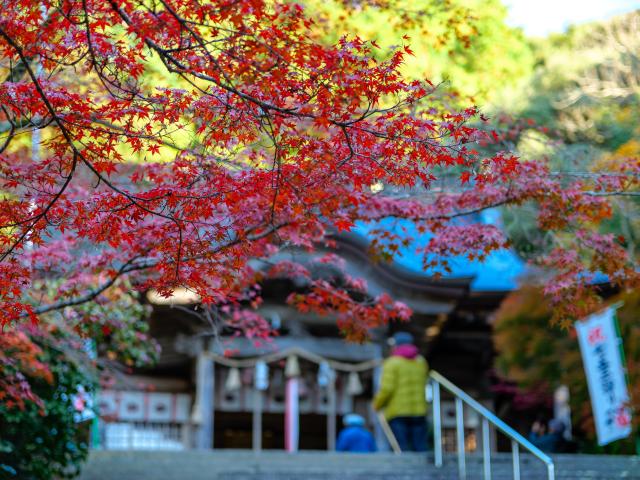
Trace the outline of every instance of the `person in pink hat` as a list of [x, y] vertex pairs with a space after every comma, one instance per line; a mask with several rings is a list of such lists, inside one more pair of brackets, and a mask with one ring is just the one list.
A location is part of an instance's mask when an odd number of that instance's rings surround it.
[[402, 451], [423, 452], [427, 450], [427, 428], [426, 419], [427, 405], [425, 396], [428, 368], [426, 360], [419, 354], [419, 350], [413, 343], [413, 336], [407, 332], [398, 332], [393, 337], [394, 348], [390, 357], [384, 360], [380, 388], [374, 399], [373, 405], [376, 410], [382, 410], [397, 441]]

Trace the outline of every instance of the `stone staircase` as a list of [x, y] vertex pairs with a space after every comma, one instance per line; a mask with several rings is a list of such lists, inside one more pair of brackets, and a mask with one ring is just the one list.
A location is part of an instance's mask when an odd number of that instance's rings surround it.
[[[267, 451], [257, 454], [244, 450], [220, 450], [216, 451], [94, 451], [78, 480], [330, 480], [434, 480], [457, 479], [457, 465], [455, 456], [445, 456], [445, 465], [439, 469], [434, 467], [432, 455], [414, 454], [394, 455], [390, 453], [366, 454], [349, 454], [305, 451], [294, 454], [278, 451]], [[558, 455], [553, 457], [556, 465], [556, 480], [593, 480], [640, 479], [640, 457], [581, 455]], [[547, 479], [546, 472], [541, 462], [532, 456], [521, 454], [521, 480]], [[492, 466], [493, 480], [512, 479], [511, 454], [492, 454]], [[467, 480], [482, 479], [482, 459], [475, 455], [466, 455]]]

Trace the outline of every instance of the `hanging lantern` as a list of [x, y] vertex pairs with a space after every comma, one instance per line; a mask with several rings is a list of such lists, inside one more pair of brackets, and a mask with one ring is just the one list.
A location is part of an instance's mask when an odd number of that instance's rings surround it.
[[346, 390], [348, 395], [353, 396], [360, 395], [363, 391], [363, 387], [359, 377], [358, 373], [354, 371], [349, 373]]
[[254, 385], [256, 389], [262, 391], [267, 390], [269, 383], [269, 372], [268, 365], [263, 361], [258, 361], [255, 366], [254, 375]]
[[317, 376], [317, 382], [320, 387], [326, 387], [334, 380], [335, 372], [331, 368], [328, 362], [324, 361], [320, 363]]
[[298, 359], [296, 355], [292, 355], [287, 358], [285, 369], [285, 376], [288, 378], [299, 377], [301, 372]]
[[240, 389], [242, 385], [241, 380], [239, 369], [234, 367], [229, 370], [228, 375], [225, 382], [225, 390], [229, 392], [234, 391]]

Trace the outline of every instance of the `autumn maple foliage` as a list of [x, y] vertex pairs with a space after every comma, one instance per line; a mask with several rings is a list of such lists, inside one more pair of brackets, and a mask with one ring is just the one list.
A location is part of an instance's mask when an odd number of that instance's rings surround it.
[[[461, 108], [429, 81], [406, 81], [400, 72], [404, 57], [412, 54], [408, 43], [393, 48], [382, 62], [372, 59], [378, 44], [348, 36], [331, 46], [320, 40], [310, 14], [296, 3], [264, 0], [3, 0], [0, 20], [1, 102], [0, 207], [0, 297], [4, 330], [45, 313], [92, 301], [124, 277], [139, 290], [154, 288], [166, 294], [180, 285], [197, 291], [205, 305], [260, 303], [257, 285], [264, 276], [292, 268], [305, 275], [305, 266], [277, 265], [257, 271], [248, 260], [269, 258], [286, 246], [311, 249], [331, 243], [331, 234], [351, 229], [356, 221], [374, 221], [387, 217], [406, 218], [433, 236], [423, 252], [426, 268], [453, 255], [485, 256], [509, 243], [497, 226], [458, 221], [491, 207], [536, 202], [540, 228], [567, 232], [546, 261], [552, 272], [546, 288], [563, 318], [579, 315], [594, 305], [588, 284], [597, 271], [619, 284], [636, 280], [636, 270], [618, 238], [598, 233], [597, 224], [609, 215], [608, 198], [636, 188], [637, 160], [610, 174], [570, 178], [555, 176], [543, 161], [523, 161], [500, 147], [508, 131], [491, 131], [475, 107]], [[395, 318], [408, 318], [408, 310], [388, 297], [370, 298], [352, 293], [365, 287], [355, 279], [339, 287], [323, 279], [311, 284], [308, 294], [290, 299], [298, 308], [337, 313], [344, 330], [359, 338], [370, 327]], [[392, 252], [405, 240], [374, 229], [373, 253]], [[43, 279], [63, 279], [54, 297], [32, 294]], [[229, 321], [260, 330], [260, 320], [231, 310]], [[452, 188], [434, 188], [443, 177]], [[387, 186], [381, 193], [371, 187], [375, 183]]]

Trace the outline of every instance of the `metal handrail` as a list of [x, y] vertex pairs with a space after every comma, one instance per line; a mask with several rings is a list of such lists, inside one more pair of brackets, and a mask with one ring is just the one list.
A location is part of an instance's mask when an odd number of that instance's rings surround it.
[[463, 403], [475, 410], [482, 418], [483, 476], [485, 480], [491, 480], [490, 449], [490, 440], [489, 423], [511, 439], [512, 451], [512, 463], [514, 480], [520, 480], [520, 446], [531, 453], [546, 465], [548, 480], [555, 480], [555, 469], [553, 460], [520, 434], [501, 420], [492, 412], [471, 397], [439, 373], [431, 370], [430, 377], [433, 389], [434, 444], [435, 467], [441, 467], [443, 462], [442, 451], [442, 436], [440, 404], [440, 385], [455, 396], [458, 471], [460, 479], [466, 479], [466, 467], [464, 442]]

